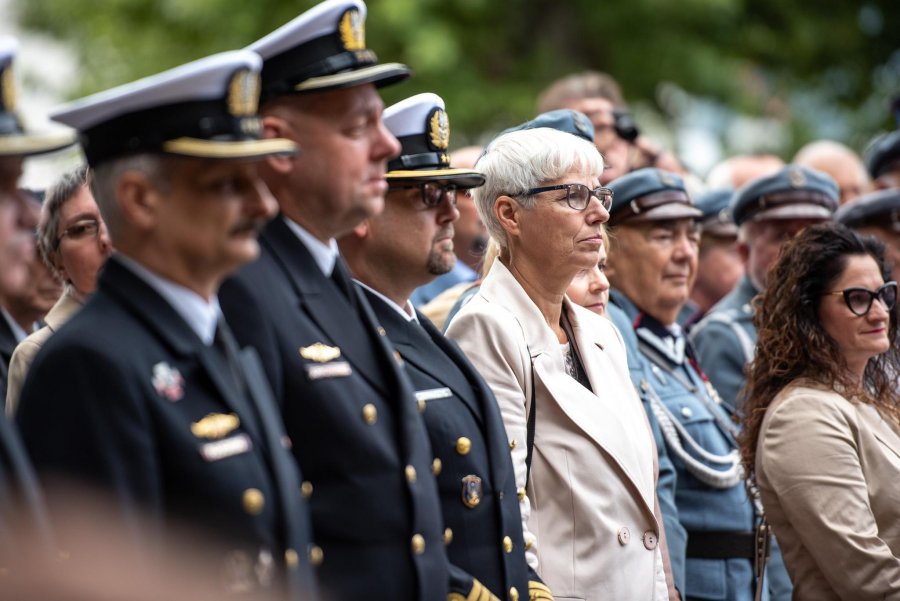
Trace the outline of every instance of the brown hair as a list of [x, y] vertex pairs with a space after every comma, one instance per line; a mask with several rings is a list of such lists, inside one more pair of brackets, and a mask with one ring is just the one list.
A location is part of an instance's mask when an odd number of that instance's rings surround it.
[[604, 98], [608, 100], [616, 107], [624, 107], [624, 102], [620, 87], [616, 80], [606, 73], [591, 71], [587, 71], [579, 73], [571, 74], [555, 81], [539, 95], [537, 103], [537, 113], [543, 113], [554, 109], [566, 108], [569, 103], [588, 98]]
[[754, 321], [758, 334], [755, 358], [748, 367], [746, 384], [741, 392], [744, 410], [744, 427], [740, 442], [743, 465], [749, 477], [755, 479], [754, 473], [757, 442], [766, 410], [781, 390], [798, 379], [809, 379], [840, 391], [847, 396], [857, 395], [861, 401], [873, 405], [895, 421], [899, 418], [897, 380], [900, 375], [900, 351], [898, 347], [897, 310], [891, 311], [888, 332], [890, 347], [888, 351], [869, 360], [861, 384], [852, 380], [844, 357], [836, 342], [828, 335], [820, 322], [818, 311], [822, 297], [830, 291], [845, 269], [850, 256], [869, 255], [875, 260], [885, 281], [890, 280], [890, 271], [884, 260], [884, 245], [873, 237], [860, 235], [839, 224], [828, 223], [809, 227], [787, 243], [769, 274], [766, 291], [756, 298]]

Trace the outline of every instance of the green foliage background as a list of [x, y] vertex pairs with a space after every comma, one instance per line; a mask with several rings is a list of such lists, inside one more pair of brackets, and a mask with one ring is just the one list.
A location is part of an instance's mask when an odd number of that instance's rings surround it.
[[[676, 117], [660, 96], [660, 82], [672, 82], [694, 96], [709, 98], [740, 114], [774, 117], [791, 128], [790, 151], [826, 130], [859, 150], [878, 129], [894, 129], [888, 110], [889, 97], [900, 92], [900, 2], [890, 0], [629, 0], [370, 0], [366, 41], [382, 61], [403, 61], [415, 69], [414, 79], [383, 91], [388, 104], [418, 92], [433, 91], [444, 97], [451, 115], [455, 147], [533, 116], [536, 96], [551, 80], [574, 71], [594, 68], [616, 76], [628, 99], [660, 113], [663, 123]], [[91, 0], [16, 0], [22, 25], [73, 42], [85, 67], [74, 97], [112, 86], [212, 53], [245, 46], [314, 5], [314, 0]]]

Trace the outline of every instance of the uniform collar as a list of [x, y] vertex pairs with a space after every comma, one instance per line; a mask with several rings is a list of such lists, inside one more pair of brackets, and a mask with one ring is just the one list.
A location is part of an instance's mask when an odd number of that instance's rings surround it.
[[412, 322], [419, 323], [416, 313], [411, 302], [407, 299], [405, 309], [378, 291], [358, 280], [354, 278], [354, 282], [381, 300], [389, 307], [400, 315], [408, 322]]
[[329, 240], [328, 244], [323, 243], [304, 228], [289, 218], [283, 217], [285, 222], [293, 233], [295, 234], [308, 250], [319, 268], [326, 277], [331, 277], [335, 265], [339, 254], [337, 243], [333, 238]]
[[188, 324], [205, 345], [211, 345], [214, 339], [218, 321], [221, 311], [216, 295], [208, 302], [196, 293], [159, 275], [119, 252], [117, 257], [122, 265], [159, 293]]

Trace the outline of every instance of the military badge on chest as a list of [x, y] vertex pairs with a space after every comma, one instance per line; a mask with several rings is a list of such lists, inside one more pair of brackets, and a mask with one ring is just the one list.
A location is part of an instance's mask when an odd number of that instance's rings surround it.
[[474, 475], [466, 475], [462, 480], [462, 501], [465, 506], [469, 508], [473, 508], [480, 504], [483, 495], [482, 488], [482, 479]]
[[152, 384], [157, 393], [161, 396], [173, 402], [179, 401], [184, 395], [184, 379], [178, 370], [165, 362], [159, 362], [152, 367]]
[[346, 377], [352, 374], [352, 369], [348, 361], [337, 361], [341, 356], [341, 351], [339, 347], [327, 345], [319, 341], [312, 345], [298, 348], [298, 353], [304, 359], [314, 363], [303, 366], [310, 380], [316, 380], [325, 378]]

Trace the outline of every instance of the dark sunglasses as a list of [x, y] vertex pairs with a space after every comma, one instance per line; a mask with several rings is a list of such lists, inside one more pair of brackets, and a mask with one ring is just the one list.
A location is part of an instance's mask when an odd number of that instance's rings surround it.
[[421, 199], [427, 208], [438, 208], [446, 198], [452, 206], [457, 206], [457, 186], [453, 184], [429, 182], [418, 184], [390, 185], [388, 189], [409, 189], [418, 188], [421, 192]]
[[557, 190], [566, 190], [566, 195], [565, 199], [569, 207], [577, 211], [582, 211], [586, 209], [592, 196], [597, 198], [600, 202], [604, 209], [608, 211], [611, 207], [613, 198], [613, 192], [610, 188], [600, 187], [591, 190], [587, 185], [576, 183], [533, 188], [517, 196], [529, 196], [543, 192]]
[[847, 306], [851, 312], [858, 316], [865, 316], [870, 310], [875, 299], [879, 299], [886, 310], [890, 311], [895, 308], [897, 297], [897, 282], [891, 281], [886, 283], [878, 289], [874, 291], [864, 288], [849, 288], [839, 291], [829, 292], [828, 295], [842, 295]]

